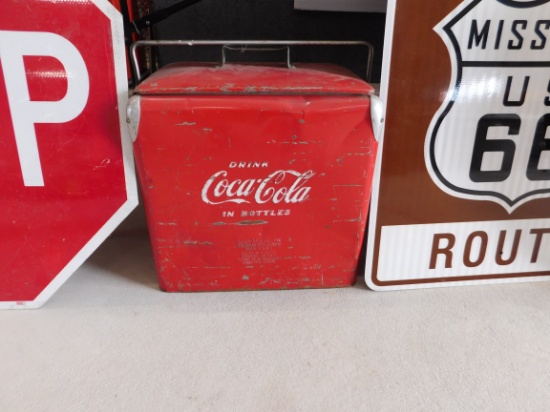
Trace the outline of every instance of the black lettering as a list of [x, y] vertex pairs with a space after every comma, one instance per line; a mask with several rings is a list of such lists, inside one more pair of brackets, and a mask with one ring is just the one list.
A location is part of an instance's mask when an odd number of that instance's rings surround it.
[[510, 100], [510, 94], [513, 78], [513, 76], [508, 76], [507, 81], [505, 92], [503, 100], [503, 105], [509, 107], [519, 107], [523, 105], [525, 101], [526, 94], [530, 80], [530, 76], [525, 76], [522, 88], [521, 96], [519, 100]]
[[504, 23], [504, 20], [500, 20], [499, 23], [497, 31], [497, 34], [495, 42], [495, 49], [499, 50], [501, 40]]
[[[508, 127], [508, 135], [518, 135], [521, 124], [521, 120], [519, 116], [515, 114], [489, 114], [480, 118], [477, 127], [469, 176], [473, 182], [498, 182], [506, 180], [509, 176], [511, 172], [513, 160], [515, 153], [515, 143], [508, 139], [487, 139], [488, 130], [492, 127]], [[503, 158], [500, 170], [481, 170], [483, 155], [488, 152], [503, 152]]]
[[531, 49], [534, 50], [540, 50], [545, 48], [547, 37], [543, 34], [541, 30], [541, 26], [544, 26], [547, 31], [550, 27], [550, 20], [538, 20], [535, 27], [535, 32], [539, 38], [540, 39], [540, 43], [536, 43], [538, 42], [536, 40], [532, 40], [531, 45]]
[[512, 28], [511, 30], [512, 32], [515, 36], [517, 40], [517, 43], [514, 43], [514, 40], [510, 40], [508, 43], [508, 49], [511, 50], [517, 50], [522, 48], [523, 42], [523, 37], [518, 30], [518, 26], [521, 26], [521, 30], [525, 30], [527, 26], [527, 20], [514, 20], [512, 24]]
[[[548, 97], [545, 97], [544, 101], [544, 105], [546, 106], [550, 106], [550, 96], [546, 96]], [[549, 80], [547, 88], [547, 92], [550, 93], [550, 80]]]
[[490, 20], [487, 20], [483, 26], [480, 33], [478, 27], [477, 20], [473, 19], [471, 27], [468, 45], [468, 49], [472, 48], [475, 41], [475, 46], [478, 47], [481, 43], [481, 48], [484, 49], [486, 48], [490, 25]]
[[538, 169], [542, 152], [546, 151], [550, 151], [550, 139], [546, 138], [547, 129], [550, 125], [550, 114], [544, 114], [539, 120], [536, 127], [535, 136], [532, 145], [526, 173], [527, 178], [532, 181], [550, 180], [550, 169]]

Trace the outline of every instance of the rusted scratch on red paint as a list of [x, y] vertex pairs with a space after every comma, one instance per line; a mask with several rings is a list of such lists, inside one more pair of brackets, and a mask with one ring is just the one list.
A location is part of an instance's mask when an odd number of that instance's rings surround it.
[[247, 220], [239, 222], [235, 223], [238, 225], [259, 225], [268, 224], [268, 222], [264, 220]]
[[224, 221], [217, 222], [213, 222], [212, 225], [214, 226], [235, 225], [259, 225], [268, 224], [268, 221], [262, 220], [244, 220], [246, 221], [234, 222], [222, 222]]

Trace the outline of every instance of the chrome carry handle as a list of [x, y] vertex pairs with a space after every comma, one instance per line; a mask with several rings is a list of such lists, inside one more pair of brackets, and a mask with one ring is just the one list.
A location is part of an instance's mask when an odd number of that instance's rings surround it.
[[177, 46], [222, 46], [221, 65], [226, 63], [225, 49], [245, 51], [248, 50], [270, 50], [270, 48], [260, 46], [284, 46], [287, 50], [287, 67], [290, 69], [294, 68], [291, 62], [290, 53], [290, 47], [295, 46], [362, 46], [368, 49], [365, 76], [366, 81], [369, 82], [371, 77], [374, 54], [374, 49], [372, 45], [365, 41], [329, 41], [323, 40], [295, 41], [242, 40], [231, 40], [227, 41], [219, 40], [141, 40], [133, 43], [130, 48], [130, 59], [136, 78], [135, 85], [139, 84], [142, 80], [137, 53], [137, 48], [142, 47]]
[[286, 50], [286, 66], [290, 69], [295, 68], [291, 62], [291, 57], [290, 46], [276, 47], [250, 47], [247, 45], [241, 46], [241, 47], [224, 44], [221, 49], [221, 65], [219, 66], [224, 66], [226, 62], [226, 50], [236, 51], [240, 51], [242, 53], [249, 51], [256, 52], [260, 52], [279, 51]]

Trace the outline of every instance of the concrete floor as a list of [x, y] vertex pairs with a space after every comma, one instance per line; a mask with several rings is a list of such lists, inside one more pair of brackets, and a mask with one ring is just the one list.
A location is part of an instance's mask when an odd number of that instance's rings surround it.
[[547, 411], [550, 404], [550, 283], [526, 283], [394, 292], [373, 292], [366, 289], [362, 278], [353, 289], [324, 290], [167, 294], [158, 290], [150, 245], [145, 231], [128, 226], [107, 241], [40, 310], [0, 311], [0, 411], [380, 411]]

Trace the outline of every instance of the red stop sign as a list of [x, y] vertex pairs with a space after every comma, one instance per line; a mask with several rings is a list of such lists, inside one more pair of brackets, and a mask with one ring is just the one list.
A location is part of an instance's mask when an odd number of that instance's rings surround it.
[[127, 98], [127, 88], [122, 21], [118, 12], [105, 0], [83, 0], [62, 2], [37, 0], [6, 0], [0, 6], [0, 288], [0, 308], [37, 307], [44, 303], [128, 214], [137, 203], [132, 155], [123, 115]]

